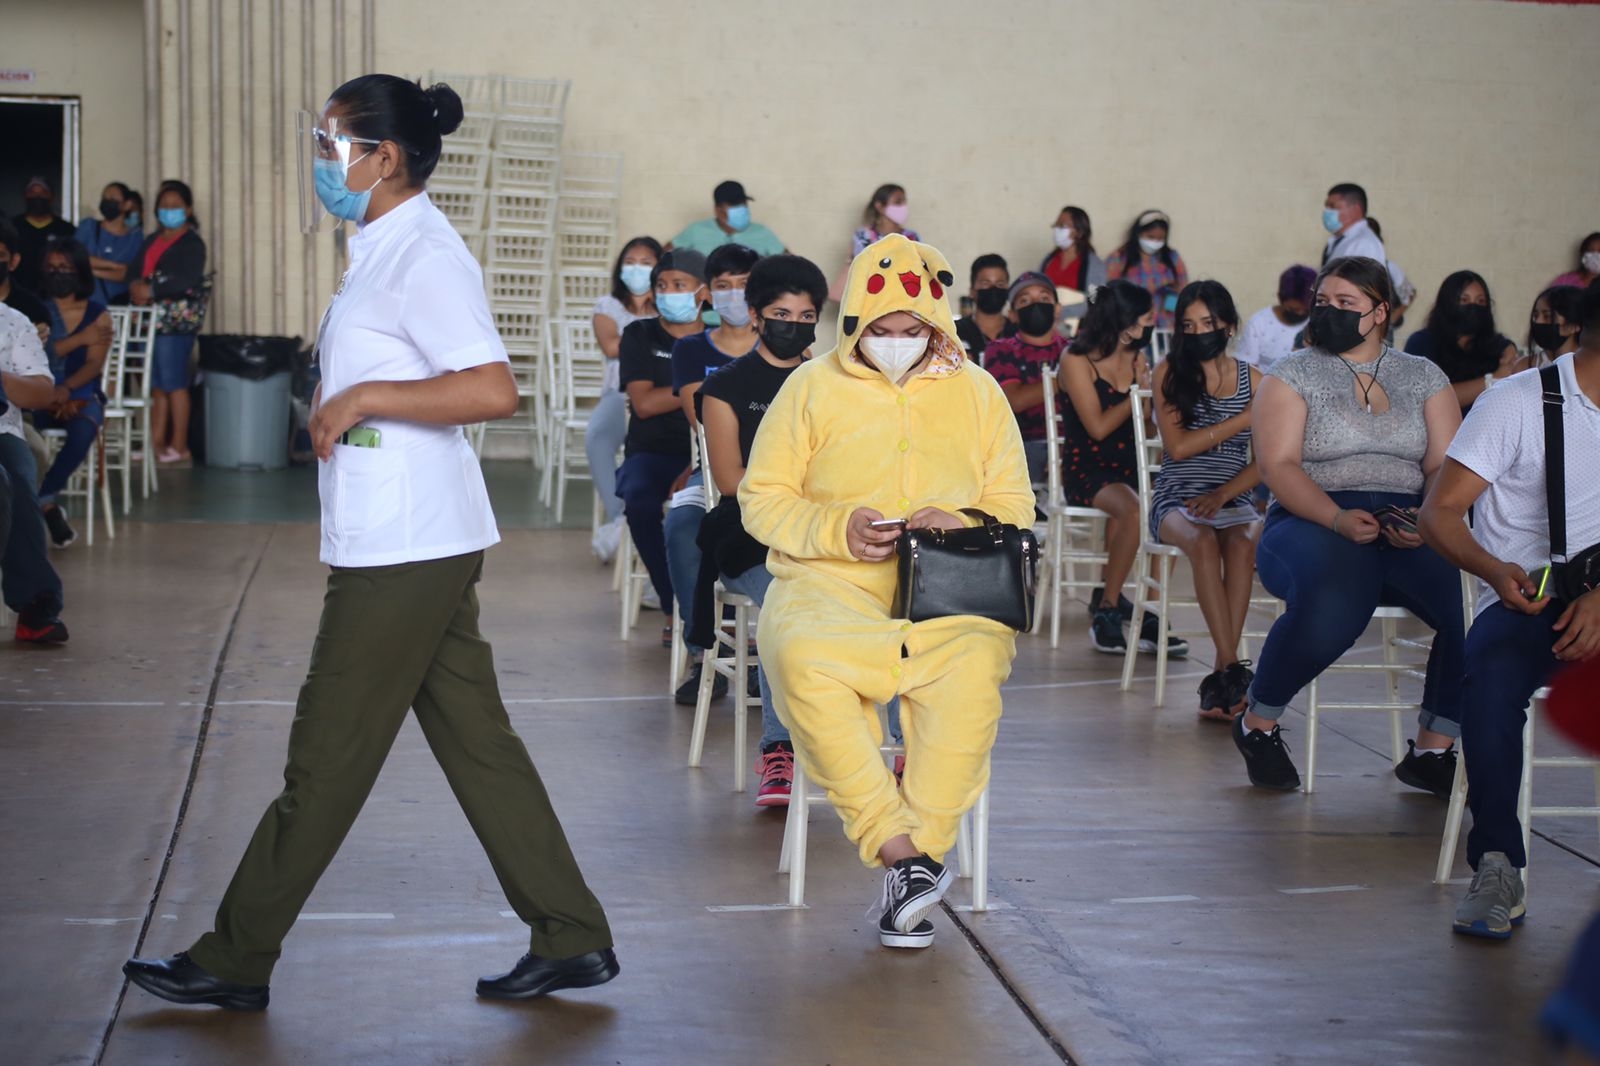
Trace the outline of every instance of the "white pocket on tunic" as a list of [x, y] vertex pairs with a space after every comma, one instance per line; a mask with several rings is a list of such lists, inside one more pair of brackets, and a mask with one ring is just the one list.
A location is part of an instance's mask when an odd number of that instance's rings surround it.
[[330, 466], [332, 494], [331, 506], [325, 506], [325, 519], [331, 517], [334, 536], [347, 547], [358, 547], [364, 551], [380, 551], [404, 548], [407, 538], [404, 519], [409, 510], [407, 466], [404, 451], [336, 445]]

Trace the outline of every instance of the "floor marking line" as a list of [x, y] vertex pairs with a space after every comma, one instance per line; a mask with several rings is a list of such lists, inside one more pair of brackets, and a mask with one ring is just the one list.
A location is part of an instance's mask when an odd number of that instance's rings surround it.
[[303, 920], [395, 920], [395, 915], [391, 913], [372, 912], [368, 913], [358, 912], [334, 912], [312, 913], [302, 912], [298, 917]]
[[51, 707], [163, 707], [168, 705], [161, 701], [103, 701], [81, 700], [24, 700], [4, 699], [0, 701], [0, 706]]
[[730, 913], [763, 912], [802, 909], [808, 909], [804, 904], [797, 908], [785, 903], [768, 904], [711, 905], [704, 908], [710, 913]]
[[1362, 884], [1346, 884], [1329, 886], [1277, 889], [1281, 894], [1292, 895], [1306, 895], [1353, 892], [1370, 890], [1371, 886]]
[[1116, 898], [1109, 900], [1110, 903], [1119, 904], [1151, 904], [1189, 902], [1199, 901], [1200, 897], [1193, 895], [1182, 894], [1178, 895]]
[[87, 926], [113, 926], [126, 923], [140, 921], [142, 916], [133, 916], [124, 918], [68, 918], [63, 920], [65, 924]]

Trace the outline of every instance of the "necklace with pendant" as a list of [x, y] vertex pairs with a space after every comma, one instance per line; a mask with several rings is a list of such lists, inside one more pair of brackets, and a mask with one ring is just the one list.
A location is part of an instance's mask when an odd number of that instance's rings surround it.
[[[1373, 413], [1371, 398], [1372, 389], [1377, 385], [1377, 375], [1388, 350], [1386, 346], [1369, 370], [1362, 370], [1339, 354], [1340, 361], [1351, 371], [1357, 387], [1361, 391], [1362, 401], [1366, 411], [1369, 415]], [[1369, 377], [1366, 384], [1362, 384], [1362, 376], [1363, 372]]]

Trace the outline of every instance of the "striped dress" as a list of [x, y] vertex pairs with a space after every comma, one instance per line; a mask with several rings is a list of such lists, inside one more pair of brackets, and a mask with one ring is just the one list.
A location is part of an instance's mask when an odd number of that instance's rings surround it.
[[[1250, 460], [1251, 431], [1247, 429], [1207, 451], [1183, 460], [1173, 460], [1165, 453], [1153, 487], [1150, 535], [1158, 541], [1160, 526], [1167, 515], [1183, 507], [1186, 501], [1216, 490], [1239, 475]], [[1253, 396], [1249, 364], [1237, 359], [1237, 385], [1233, 396], [1225, 398], [1203, 396], [1190, 429], [1200, 430], [1217, 425], [1249, 409]], [[1246, 493], [1227, 503], [1226, 507], [1250, 507], [1251, 496]]]

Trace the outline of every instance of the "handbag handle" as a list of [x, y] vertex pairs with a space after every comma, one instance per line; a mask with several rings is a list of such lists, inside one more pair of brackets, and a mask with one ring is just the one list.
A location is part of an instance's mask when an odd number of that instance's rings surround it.
[[959, 513], [979, 519], [983, 524], [983, 528], [988, 532], [996, 547], [1002, 546], [1004, 542], [1004, 532], [996, 517], [976, 508], [961, 508]]

